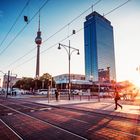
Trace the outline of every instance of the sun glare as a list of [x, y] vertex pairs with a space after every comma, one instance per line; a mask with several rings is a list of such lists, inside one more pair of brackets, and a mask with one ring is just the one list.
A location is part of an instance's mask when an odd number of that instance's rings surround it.
[[132, 79], [131, 81], [136, 87], [140, 88], [140, 73], [139, 75], [135, 75]]

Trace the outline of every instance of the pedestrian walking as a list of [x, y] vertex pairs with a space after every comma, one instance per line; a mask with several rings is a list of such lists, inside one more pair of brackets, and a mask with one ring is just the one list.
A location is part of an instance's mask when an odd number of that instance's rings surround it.
[[120, 96], [118, 91], [116, 87], [115, 89], [115, 93], [113, 94], [115, 94], [114, 98], [115, 102], [115, 108], [114, 108], [116, 111], [118, 106], [121, 107], [122, 110], [122, 104], [121, 106], [118, 102], [119, 99], [120, 101]]
[[59, 97], [59, 93], [57, 89], [56, 88], [55, 93], [56, 101], [58, 101]]

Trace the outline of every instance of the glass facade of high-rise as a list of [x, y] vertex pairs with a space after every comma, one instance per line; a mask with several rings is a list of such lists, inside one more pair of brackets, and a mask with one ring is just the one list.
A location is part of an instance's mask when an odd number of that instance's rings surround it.
[[[116, 80], [115, 58], [114, 50], [114, 46], [113, 27], [111, 26], [111, 22], [107, 20], [107, 19], [96, 12], [95, 11], [87, 16], [86, 15], [86, 20], [84, 23], [84, 34], [85, 52], [85, 70], [86, 80], [100, 81], [107, 81]], [[105, 73], [106, 70], [107, 74], [102, 74], [101, 72], [103, 72]]]

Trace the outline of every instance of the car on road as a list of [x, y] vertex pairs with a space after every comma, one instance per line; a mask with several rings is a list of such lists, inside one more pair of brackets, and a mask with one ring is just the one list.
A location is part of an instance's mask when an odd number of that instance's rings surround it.
[[[38, 90], [37, 94], [44, 95], [48, 94], [48, 89], [39, 89], [39, 92]], [[53, 88], [49, 90], [50, 95], [51, 94], [55, 94], [55, 90], [57, 89]]]

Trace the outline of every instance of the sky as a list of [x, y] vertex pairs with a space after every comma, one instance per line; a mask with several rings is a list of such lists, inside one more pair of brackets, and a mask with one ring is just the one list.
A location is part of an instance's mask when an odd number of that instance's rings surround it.
[[[40, 75], [47, 72], [53, 76], [61, 74], [68, 73], [68, 55], [64, 48], [58, 51], [58, 43], [68, 45], [70, 39], [70, 45], [80, 50], [80, 55], [77, 55], [74, 51], [71, 56], [71, 73], [78, 74], [85, 74], [84, 53], [84, 31], [83, 29], [84, 25], [85, 17], [93, 11], [97, 11], [99, 14], [104, 15], [111, 23], [113, 27], [114, 31], [114, 41], [115, 51], [116, 69], [117, 81], [129, 80], [136, 83], [140, 85], [140, 72], [136, 71], [136, 67], [140, 65], [140, 58], [139, 51], [140, 43], [139, 39], [140, 27], [140, 0], [129, 0], [129, 2], [118, 9], [117, 9], [109, 14], [106, 14], [113, 9], [127, 1], [128, 0], [60, 0], [41, 0], [29, 0], [29, 2], [10, 32], [9, 31], [12, 26], [24, 7], [28, 0], [0, 0], [0, 71], [7, 73], [9, 69], [13, 75], [16, 74], [20, 77], [35, 77], [36, 65], [36, 47], [35, 40], [38, 28], [38, 16], [37, 12], [41, 7], [40, 13], [40, 22], [43, 42], [40, 49], [41, 52], [40, 57]], [[29, 23], [24, 22], [23, 17], [25, 14], [29, 19]], [[76, 30], [76, 34], [71, 36], [72, 30]], [[66, 27], [61, 31], [57, 33], [62, 27]], [[96, 3], [97, 2], [99, 3], [92, 7], [94, 8], [89, 8]], [[43, 8], [41, 8], [46, 1], [47, 3]], [[8, 33], [7, 39], [4, 39], [7, 33]], [[70, 21], [76, 18], [73, 22]], [[52, 36], [55, 32], [56, 34]], [[2, 76], [1, 72], [0, 76]]]

